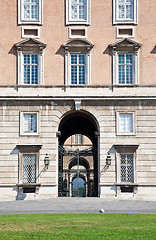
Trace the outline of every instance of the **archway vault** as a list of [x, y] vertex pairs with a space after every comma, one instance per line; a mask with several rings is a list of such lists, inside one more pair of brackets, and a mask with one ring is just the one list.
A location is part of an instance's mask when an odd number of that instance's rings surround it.
[[92, 142], [93, 143], [95, 142], [96, 138], [95, 139], [96, 132], [99, 132], [99, 128], [98, 123], [94, 116], [90, 113], [85, 111], [74, 111], [66, 114], [62, 119], [59, 125], [59, 127], [58, 129], [61, 134], [59, 138], [60, 143], [64, 143], [67, 138], [72, 135], [77, 134], [82, 134], [87, 136]]
[[[93, 176], [91, 181], [90, 178], [89, 174], [90, 174], [89, 169], [88, 167], [88, 171], [87, 174], [89, 177], [87, 178], [88, 184], [88, 186], [90, 186], [92, 180], [92, 193], [91, 192], [87, 193], [87, 196], [98, 196], [98, 145], [98, 141], [97, 132], [99, 132], [99, 127], [97, 121], [93, 115], [85, 111], [71, 111], [64, 115], [60, 122], [58, 130], [59, 132], [58, 140], [59, 142], [59, 158], [58, 165], [59, 163], [58, 170], [59, 168], [58, 179], [58, 195], [61, 196], [70, 196], [70, 176], [71, 174], [70, 169], [71, 171], [70, 166], [68, 169], [64, 169], [63, 164], [64, 158], [68, 155], [68, 151], [64, 151], [64, 144], [67, 138], [75, 134], [81, 134], [86, 136], [90, 139], [92, 143], [92, 147], [91, 151], [87, 151], [87, 149], [84, 151], [79, 151], [79, 149], [78, 148], [75, 152], [69, 151], [69, 156], [73, 157], [76, 156], [75, 160], [76, 159], [80, 159], [77, 161], [77, 165], [81, 163], [83, 157], [86, 157], [89, 153], [91, 157], [92, 155], [93, 161], [93, 170], [92, 168]], [[89, 187], [87, 188], [90, 189]]]

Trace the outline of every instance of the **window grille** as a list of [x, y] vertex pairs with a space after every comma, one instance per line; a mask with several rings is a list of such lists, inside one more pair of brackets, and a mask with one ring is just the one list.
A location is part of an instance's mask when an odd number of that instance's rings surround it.
[[39, 63], [38, 58], [38, 54], [25, 54], [23, 55], [24, 61], [24, 84], [38, 84], [39, 72], [38, 65]]
[[36, 155], [34, 154], [23, 154], [23, 183], [36, 183]]
[[133, 154], [121, 154], [120, 157], [120, 172], [121, 182], [130, 183], [134, 182], [134, 174], [133, 159]]
[[118, 83], [121, 84], [133, 84], [133, 70], [134, 66], [133, 59], [133, 54], [118, 54]]
[[71, 19], [74, 20], [86, 20], [86, 0], [70, 0], [71, 2]]
[[23, 0], [23, 15], [24, 19], [31, 20], [38, 20], [39, 18], [39, 0]]
[[85, 84], [86, 82], [85, 72], [86, 72], [85, 55], [86, 54], [71, 54], [71, 84]]
[[132, 19], [134, 18], [133, 14], [134, 10], [133, 11], [134, 7], [134, 0], [117, 0], [118, 2], [118, 19]]

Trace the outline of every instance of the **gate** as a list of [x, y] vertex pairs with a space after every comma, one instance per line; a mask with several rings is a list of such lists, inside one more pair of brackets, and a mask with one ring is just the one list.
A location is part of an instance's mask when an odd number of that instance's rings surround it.
[[[78, 197], [84, 197], [87, 195], [86, 192], [86, 183], [81, 173], [80, 166], [80, 156], [94, 155], [93, 154], [93, 148], [87, 148], [89, 149], [80, 150], [78, 147], [76, 150], [66, 149], [63, 146], [59, 145], [59, 158], [58, 177], [58, 196], [63, 197], [71, 197], [69, 196]], [[64, 156], [68, 156], [75, 157], [77, 160], [77, 168], [75, 172], [73, 178], [71, 175], [72, 174], [70, 169], [64, 169], [63, 166], [63, 158]]]

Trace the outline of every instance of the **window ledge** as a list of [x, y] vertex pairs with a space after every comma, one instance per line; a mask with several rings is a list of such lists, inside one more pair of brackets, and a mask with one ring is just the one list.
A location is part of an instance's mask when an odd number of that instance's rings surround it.
[[115, 186], [128, 186], [126, 187], [131, 186], [138, 186], [140, 184], [136, 183], [114, 183]]
[[134, 133], [124, 132], [126, 133], [117, 133], [117, 136], [136, 136], [136, 134]]
[[126, 21], [123, 20], [121, 21], [117, 21], [112, 24], [115, 25], [119, 25], [117, 24], [128, 25], [137, 25], [137, 23], [133, 21], [124, 20]]
[[39, 133], [21, 133], [20, 135], [21, 137], [26, 136], [30, 137], [31, 136], [35, 137], [33, 136], [38, 137], [39, 137]]
[[126, 87], [126, 88], [129, 87], [135, 87], [140, 85], [137, 84], [114, 84], [111, 86], [116, 87], [123, 87], [121, 88]]
[[18, 187], [31, 187], [29, 188], [33, 187], [31, 188], [36, 187], [40, 187], [42, 185], [38, 183], [24, 183], [22, 184], [17, 184]]

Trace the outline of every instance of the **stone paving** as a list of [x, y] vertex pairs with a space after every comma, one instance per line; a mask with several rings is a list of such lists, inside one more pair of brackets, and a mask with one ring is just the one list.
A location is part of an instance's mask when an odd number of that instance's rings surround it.
[[122, 200], [110, 200], [99, 198], [54, 198], [56, 199], [40, 200], [32, 200], [18, 201], [14, 201], [0, 202], [0, 214], [7, 214], [28, 213], [99, 213], [99, 210], [102, 209], [107, 213], [156, 213], [156, 201]]

